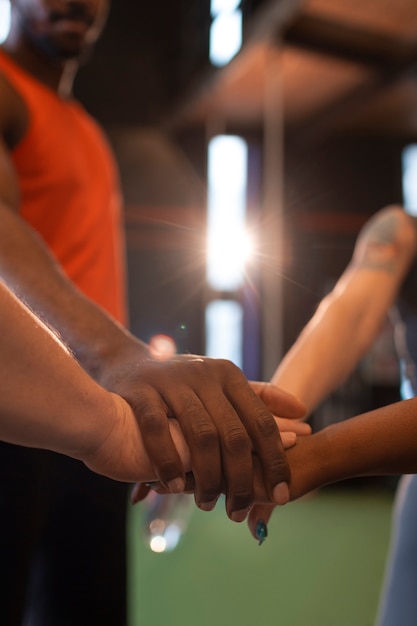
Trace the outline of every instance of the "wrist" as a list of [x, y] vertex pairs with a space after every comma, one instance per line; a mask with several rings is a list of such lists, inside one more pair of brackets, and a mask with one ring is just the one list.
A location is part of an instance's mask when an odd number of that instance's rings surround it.
[[83, 365], [94, 379], [102, 386], [110, 391], [118, 389], [118, 385], [122, 381], [124, 377], [130, 378], [132, 371], [136, 364], [138, 365], [149, 359], [149, 353], [148, 346], [124, 329], [120, 329], [120, 332], [112, 336], [108, 336], [102, 341], [97, 342], [94, 347], [94, 353], [88, 355], [88, 364], [83, 363]]
[[68, 416], [68, 431], [67, 436], [61, 438], [61, 448], [57, 451], [85, 462], [90, 458], [97, 454], [97, 452], [111, 436], [112, 431], [119, 424], [121, 417], [113, 396], [93, 381], [88, 391], [84, 393], [82, 403], [74, 403], [72, 415]]
[[335, 462], [332, 449], [328, 439], [328, 433], [323, 430], [314, 434], [298, 437], [296, 445], [286, 451], [291, 473], [290, 490], [290, 499], [294, 500], [314, 490], [334, 481], [335, 469]]

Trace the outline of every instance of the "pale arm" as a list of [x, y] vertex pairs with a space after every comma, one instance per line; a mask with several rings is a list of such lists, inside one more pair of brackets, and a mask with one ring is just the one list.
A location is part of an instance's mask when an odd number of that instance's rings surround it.
[[388, 312], [396, 297], [416, 252], [417, 245], [415, 228], [401, 208], [390, 207], [378, 213], [367, 225], [359, 236], [351, 262], [336, 284], [331, 293], [322, 300], [315, 314], [303, 330], [295, 343], [281, 362], [272, 378], [274, 384], [294, 394], [304, 402], [309, 413], [349, 376], [375, 340]]

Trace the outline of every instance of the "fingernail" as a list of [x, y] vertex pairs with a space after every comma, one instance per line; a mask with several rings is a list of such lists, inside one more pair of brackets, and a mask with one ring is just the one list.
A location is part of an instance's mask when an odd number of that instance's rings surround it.
[[232, 512], [231, 517], [232, 520], [239, 523], [244, 521], [245, 520], [248, 513], [248, 511], [246, 508], [245, 510], [241, 510]]
[[214, 509], [216, 505], [217, 501], [217, 499], [216, 499], [209, 502], [204, 502], [199, 504], [199, 508], [204, 511], [210, 511]]
[[289, 500], [289, 492], [288, 483], [282, 482], [274, 487], [273, 492], [273, 498], [275, 503], [279, 505], [285, 505]]
[[139, 498], [140, 484], [135, 484], [132, 490], [130, 497], [131, 502], [133, 505], [138, 503], [139, 502]]
[[283, 444], [287, 446], [291, 446], [295, 444], [297, 439], [297, 437], [296, 433], [290, 432], [286, 432], [288, 433], [283, 433], [281, 434], [281, 438], [283, 442]]
[[149, 482], [145, 483], [148, 488], [154, 489], [158, 488], [161, 484], [159, 481], [151, 481], [153, 482]]
[[175, 493], [179, 493], [183, 492], [185, 487], [185, 483], [183, 479], [181, 478], [175, 478], [167, 483], [168, 489], [169, 487], [170, 492]]
[[262, 545], [266, 538], [267, 538], [268, 534], [267, 526], [263, 520], [258, 520], [256, 527], [255, 535], [259, 542], [258, 545]]

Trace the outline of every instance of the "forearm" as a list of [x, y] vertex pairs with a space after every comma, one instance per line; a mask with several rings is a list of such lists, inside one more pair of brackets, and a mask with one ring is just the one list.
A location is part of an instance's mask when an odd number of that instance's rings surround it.
[[298, 338], [296, 342], [282, 360], [272, 378], [274, 384], [299, 398], [306, 404], [308, 413], [315, 409], [319, 403], [342, 383], [352, 371], [360, 358], [359, 347], [352, 339], [353, 329], [348, 320], [344, 320], [343, 328], [340, 323], [340, 316], [335, 312], [328, 312], [326, 317], [315, 318], [307, 325]]
[[305, 403], [309, 414], [333, 391], [339, 387], [349, 376], [372, 344], [379, 331], [388, 306], [377, 290], [374, 298], [368, 298], [372, 287], [363, 288], [359, 294], [353, 279], [349, 289], [345, 288], [342, 296], [332, 293], [323, 300], [316, 313], [303, 330], [294, 344], [282, 360], [272, 378], [272, 382], [279, 387], [293, 394]]
[[311, 436], [299, 438], [296, 446], [287, 452], [292, 474], [291, 487], [291, 498], [294, 499], [315, 488], [353, 477], [368, 475], [392, 475], [406, 473], [417, 473], [417, 398], [387, 406], [330, 426]]
[[[0, 339], [0, 439], [11, 443], [42, 448], [65, 454], [86, 462], [97, 471], [122, 480], [140, 481], [154, 479], [155, 475], [144, 449], [140, 432], [132, 411], [123, 399], [106, 391], [91, 379], [72, 357], [58, 339], [0, 282], [0, 307], [3, 330]], [[189, 463], [188, 452], [176, 422], [171, 419], [170, 426], [171, 434], [183, 461]]]
[[0, 277], [31, 309], [57, 331], [86, 370], [99, 381], [115, 353], [121, 355], [135, 346], [135, 358], [142, 352], [145, 359], [147, 355], [147, 347], [131, 335], [102, 309], [86, 298], [66, 276], [39, 236], [11, 209], [0, 203]]
[[48, 447], [56, 450], [58, 445], [65, 445], [67, 450], [76, 449], [83, 442], [88, 445], [90, 429], [93, 433], [102, 414], [103, 426], [106, 426], [106, 418], [112, 410], [112, 403], [109, 395], [90, 379], [53, 334], [0, 283], [1, 314], [3, 330], [0, 341], [1, 359], [0, 363], [1, 433], [3, 439], [26, 445]]
[[376, 338], [391, 306], [416, 255], [416, 235], [414, 226], [404, 211], [397, 207], [388, 207], [374, 216], [361, 232], [357, 240], [351, 261], [331, 292], [322, 301], [317, 311], [277, 370], [273, 378], [275, 384], [294, 394], [305, 402], [310, 411], [349, 376]]

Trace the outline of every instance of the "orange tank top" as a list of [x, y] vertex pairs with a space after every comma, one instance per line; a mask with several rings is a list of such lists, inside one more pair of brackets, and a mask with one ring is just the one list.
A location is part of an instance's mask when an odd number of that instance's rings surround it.
[[80, 104], [73, 100], [63, 100], [52, 90], [40, 83], [11, 60], [4, 52], [0, 51], [0, 70], [26, 104], [29, 114], [29, 123], [26, 135], [12, 152], [12, 158], [17, 174], [21, 195], [20, 214], [43, 238], [71, 280], [89, 297], [122, 323], [126, 322], [124, 248], [119, 182], [111, 151], [101, 130]]

